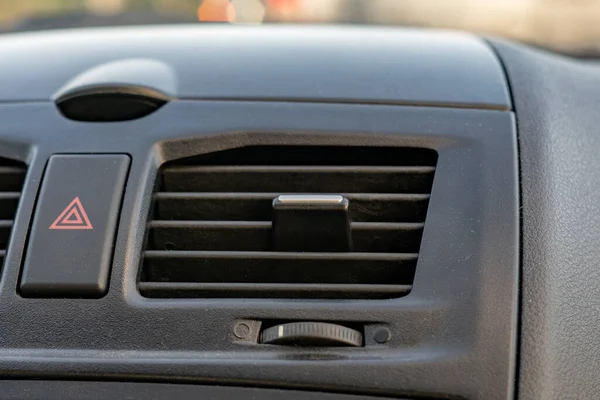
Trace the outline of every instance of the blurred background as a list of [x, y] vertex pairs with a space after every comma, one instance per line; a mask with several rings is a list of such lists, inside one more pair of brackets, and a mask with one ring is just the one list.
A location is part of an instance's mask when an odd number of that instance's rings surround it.
[[475, 33], [506, 37], [571, 54], [596, 56], [600, 54], [600, 0], [0, 0], [0, 31], [7, 32], [70, 28], [77, 27], [211, 22], [256, 24], [265, 23], [352, 24], [414, 26], [435, 27], [467, 30]]

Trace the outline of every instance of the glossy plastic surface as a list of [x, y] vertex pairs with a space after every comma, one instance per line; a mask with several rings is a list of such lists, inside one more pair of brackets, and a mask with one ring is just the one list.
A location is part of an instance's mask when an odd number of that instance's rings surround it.
[[[145, 86], [173, 97], [190, 99], [290, 100], [332, 102], [434, 105], [472, 108], [509, 109], [511, 104], [500, 64], [489, 48], [479, 39], [461, 33], [375, 28], [345, 28], [276, 26], [264, 27], [213, 26], [96, 29], [4, 35], [0, 38], [0, 76], [4, 77], [0, 90], [0, 102], [48, 100], [83, 87], [128, 83]], [[129, 68], [142, 62], [144, 67]], [[122, 67], [115, 72], [115, 64]]]

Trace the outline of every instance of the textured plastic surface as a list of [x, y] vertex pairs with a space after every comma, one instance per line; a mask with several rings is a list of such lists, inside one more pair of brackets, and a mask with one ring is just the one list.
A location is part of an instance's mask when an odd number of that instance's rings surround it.
[[0, 391], [2, 400], [105, 400], [109, 399], [114, 400], [221, 400], [246, 399], [257, 400], [278, 400], [282, 399], [293, 400], [372, 400], [383, 399], [379, 397], [361, 396], [339, 394], [252, 388], [246, 388], [173, 384], [133, 383], [118, 382], [36, 381], [0, 381]]
[[[207, 102], [177, 101], [142, 119], [124, 123], [84, 124], [63, 119], [52, 103], [0, 106], [0, 137], [0, 156], [15, 155], [31, 163], [6, 260], [0, 291], [1, 336], [0, 371], [10, 377], [118, 377], [122, 379], [186, 379], [200, 382], [209, 380], [227, 384], [243, 381], [263, 385], [380, 393], [395, 396], [415, 395], [441, 397], [451, 394], [472, 399], [505, 399], [512, 393], [518, 248], [516, 140], [512, 113], [499, 112], [387, 106], [246, 102]], [[439, 158], [413, 290], [408, 296], [397, 300], [347, 301], [301, 301], [197, 299], [144, 299], [136, 288], [146, 226], [157, 169], [165, 161], [209, 151], [254, 144], [306, 144], [329, 145], [425, 146], [437, 150]], [[49, 155], [59, 152], [127, 152], [133, 157], [117, 235], [109, 292], [100, 300], [52, 299], [23, 299], [15, 295], [22, 253], [40, 179]], [[232, 331], [236, 319], [306, 320], [388, 324], [393, 339], [384, 345], [353, 349], [293, 350], [272, 346], [252, 346], [235, 344]], [[20, 153], [19, 141], [37, 145]]]
[[[518, 269], [518, 197], [515, 122], [512, 112], [407, 106], [256, 101], [173, 101], [148, 116], [131, 122], [85, 123], [64, 119], [51, 101], [0, 105], [0, 156], [28, 162], [29, 168], [0, 283], [0, 373], [7, 378], [178, 381], [335, 391], [400, 397], [506, 399], [513, 393]], [[299, 145], [424, 147], [434, 149], [439, 156], [413, 290], [405, 298], [386, 300], [171, 299], [150, 299], [140, 296], [136, 286], [157, 169], [165, 162], [202, 153], [250, 145]], [[437, 35], [393, 30], [357, 31], [333, 28], [312, 30], [301, 36], [297, 28], [279, 30], [234, 28], [231, 32], [205, 41], [195, 40], [184, 67], [208, 89], [247, 90], [247, 96], [269, 93], [288, 98], [313, 98], [316, 85], [322, 88], [322, 101], [334, 95], [357, 102], [405, 99], [411, 101], [429, 100], [432, 93], [439, 94], [434, 76], [454, 87], [458, 82], [467, 93], [478, 92], [482, 102], [493, 93], [507, 93], [495, 60], [477, 40], [451, 34], [442, 39], [453, 55], [449, 60], [439, 51]], [[26, 240], [43, 171], [49, 157], [57, 153], [128, 153], [132, 161], [116, 238], [109, 292], [102, 299], [22, 299], [16, 291]], [[181, 47], [161, 47], [191, 32], [172, 29], [138, 29], [124, 45], [121, 31], [103, 32], [44, 33], [1, 38], [3, 55], [1, 72], [9, 77], [17, 64], [31, 67], [0, 90], [9, 99], [26, 87], [48, 96], [78, 72], [109, 57], [138, 56], [141, 51], [179, 55]], [[392, 337], [386, 344], [376, 344], [373, 329], [365, 329], [365, 348], [297, 349], [242, 343], [233, 334], [238, 320], [333, 321], [349, 325], [386, 325]], [[250, 53], [286, 48], [276, 56], [251, 58], [271, 63], [263, 71], [273, 76], [271, 81], [244, 79], [210, 68], [216, 64], [233, 68], [237, 59], [248, 71]], [[470, 85], [471, 77], [491, 65], [498, 77], [498, 86]], [[311, 74], [317, 66], [335, 67], [333, 84]], [[327, 52], [334, 52], [339, 64], [315, 64]], [[178, 90], [201, 86], [178, 74]], [[201, 49], [226, 45], [229, 50], [208, 57]], [[482, 50], [486, 54], [480, 69], [468, 70], [471, 54], [475, 65]], [[57, 74], [38, 74], [38, 57]], [[407, 72], [429, 70], [426, 83]], [[239, 32], [260, 32], [262, 41], [244, 41], [255, 36]], [[92, 46], [89, 38], [101, 36], [107, 40]], [[358, 57], [357, 42], [370, 49]], [[221, 28], [188, 28], [199, 33]], [[335, 46], [322, 38], [336, 36]], [[197, 73], [199, 66], [206, 66], [207, 75]]]
[[[509, 109], [511, 105], [502, 69], [496, 57], [482, 41], [466, 34], [397, 29], [314, 27], [308, 29], [290, 26], [246, 27], [192, 25], [188, 27], [117, 28], [81, 30], [3, 35], [0, 39], [0, 76], [6, 77], [0, 90], [0, 102], [47, 100], [78, 89], [102, 83], [141, 85], [180, 98], [325, 101], [339, 102], [439, 105], [480, 108]], [[145, 66], [138, 69], [139, 59], [144, 59]]]
[[512, 44], [493, 42], [504, 62], [510, 79], [518, 116], [521, 162], [523, 235], [522, 240], [522, 300], [519, 399], [598, 399], [600, 391], [600, 375], [598, 371], [598, 352], [600, 317], [600, 249], [598, 245], [600, 236], [600, 137], [598, 111], [600, 100], [600, 68], [597, 63], [575, 60]]

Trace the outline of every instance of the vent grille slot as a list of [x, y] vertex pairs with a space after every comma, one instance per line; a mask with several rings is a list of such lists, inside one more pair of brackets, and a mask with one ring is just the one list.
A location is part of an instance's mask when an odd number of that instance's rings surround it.
[[[316, 147], [246, 147], [201, 156], [166, 165], [160, 172], [139, 285], [140, 292], [147, 297], [241, 297], [373, 299], [399, 297], [411, 291], [438, 154], [429, 149]], [[273, 200], [282, 194], [336, 194], [348, 198], [352, 247], [350, 252], [275, 251], [273, 245]]]
[[3, 265], [13, 223], [17, 210], [26, 173], [26, 168], [23, 164], [6, 159], [0, 159], [0, 265]]

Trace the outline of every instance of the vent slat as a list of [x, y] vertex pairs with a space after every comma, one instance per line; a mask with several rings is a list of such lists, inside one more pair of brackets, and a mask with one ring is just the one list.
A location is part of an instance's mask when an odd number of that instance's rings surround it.
[[[211, 200], [209, 199], [225, 200], [229, 199], [236, 200], [254, 199], [263, 200], [271, 200], [282, 194], [292, 194], [289, 192], [276, 192], [268, 193], [246, 192], [211, 192], [207, 193], [203, 192], [156, 192], [155, 197], [160, 200], [174, 200], [178, 199], [201, 200]], [[412, 201], [429, 200], [430, 194], [412, 194], [362, 193], [335, 193], [356, 201]]]
[[349, 253], [309, 253], [275, 252], [219, 252], [197, 251], [147, 251], [143, 280], [159, 282], [218, 282], [241, 283], [282, 283], [379, 284], [402, 283], [413, 277], [416, 264], [417, 254]]
[[[273, 224], [269, 221], [233, 221], [223, 220], [211, 221], [183, 220], [155, 220], [150, 222], [149, 226], [152, 228], [184, 228], [188, 229], [223, 228], [241, 229], [246, 228], [259, 229], [270, 228]], [[377, 222], [351, 222], [352, 229], [363, 230], [404, 230], [423, 229], [424, 223], [399, 223]]]
[[209, 192], [242, 191], [267, 192], [295, 192], [318, 193], [353, 192], [405, 193], [419, 193], [429, 191], [433, 179], [434, 167], [368, 167], [362, 166], [350, 167], [292, 166], [278, 167], [259, 166], [210, 167], [170, 167], [163, 170], [164, 190], [178, 192], [198, 191]]
[[[411, 291], [436, 167], [437, 154], [433, 150], [412, 148], [260, 146], [235, 149], [201, 155], [164, 166], [159, 173], [139, 285], [141, 295], [159, 298], [266, 298], [383, 299], [402, 296]], [[312, 224], [319, 225], [314, 232], [335, 229], [338, 236], [345, 225], [320, 226], [329, 216], [308, 210], [304, 215], [309, 221], [290, 246], [280, 246], [281, 224], [273, 230], [274, 200], [285, 194], [326, 194], [345, 197], [344, 204], [348, 204], [349, 245], [328, 248], [326, 235], [317, 247], [310, 243]], [[278, 223], [298, 224], [285, 227], [287, 234], [294, 238], [294, 229], [300, 229], [300, 220], [282, 218]], [[317, 248], [324, 252], [307, 251]]]
[[18, 200], [20, 197], [21, 193], [19, 192], [0, 192], [0, 201], [7, 200]]
[[[272, 223], [268, 221], [166, 221], [160, 220], [150, 222], [150, 239], [153, 249], [170, 250], [229, 250], [252, 251], [269, 251], [271, 246]], [[418, 252], [424, 223], [375, 223], [353, 222], [351, 226], [353, 237], [353, 249], [358, 252]]]
[[410, 292], [412, 285], [380, 285], [348, 284], [262, 284], [240, 283], [217, 283], [141, 282], [139, 287], [142, 294], [147, 297], [190, 298], [214, 297], [219, 298], [235, 297], [254, 298], [268, 297], [273, 298], [301, 298], [324, 299], [358, 299], [367, 297], [379, 299], [392, 298]]
[[404, 174], [417, 173], [433, 173], [436, 167], [430, 166], [317, 166], [294, 165], [288, 166], [241, 166], [233, 165], [231, 166], [175, 166], [167, 168], [164, 172], [194, 175], [228, 173], [242, 173], [246, 172], [255, 173], [305, 173], [322, 173], [337, 172], [353, 174], [367, 173], [370, 174], [393, 174], [400, 173]]
[[[289, 192], [273, 193], [192, 193], [160, 192], [155, 195], [155, 219], [174, 220], [194, 219], [199, 220], [247, 220], [270, 221], [272, 217], [272, 201], [281, 194], [289, 194]], [[350, 213], [354, 221], [421, 222], [425, 219], [429, 198], [429, 194], [373, 194], [339, 193], [350, 200]]]
[[145, 257], [152, 259], [158, 259], [163, 258], [168, 259], [177, 258], [181, 259], [214, 258], [240, 259], [244, 260], [259, 259], [285, 260], [293, 258], [299, 260], [310, 260], [314, 261], [323, 259], [328, 260], [335, 260], [348, 261], [357, 260], [396, 261], [408, 260], [416, 261], [418, 254], [410, 253], [360, 253], [356, 252], [340, 253], [290, 252], [257, 252], [235, 251], [174, 251], [146, 250]]
[[183, 221], [177, 220], [155, 220], [150, 222], [149, 227], [155, 229], [161, 228], [190, 229], [210, 229], [214, 228], [231, 229], [270, 229], [272, 224], [270, 221], [229, 221], [225, 220], [213, 221], [205, 221], [187, 220]]

